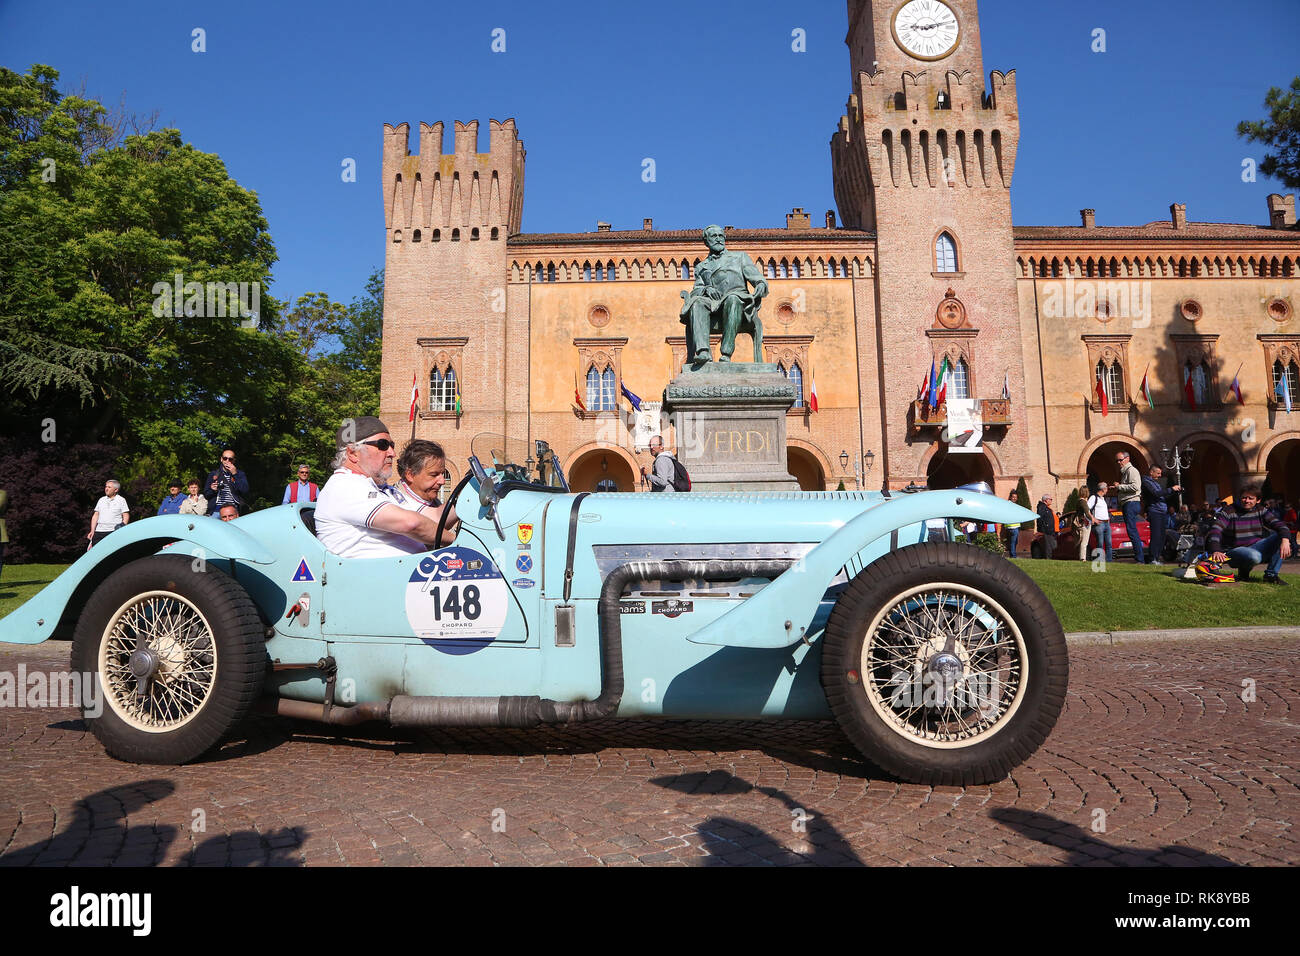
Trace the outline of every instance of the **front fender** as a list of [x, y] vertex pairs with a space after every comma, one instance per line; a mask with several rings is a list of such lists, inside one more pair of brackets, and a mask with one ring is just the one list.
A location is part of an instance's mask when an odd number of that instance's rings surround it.
[[0, 643], [33, 644], [49, 640], [64, 619], [79, 612], [92, 591], [113, 571], [132, 560], [155, 553], [167, 544], [182, 540], [202, 549], [211, 560], [232, 559], [258, 564], [272, 564], [274, 556], [253, 537], [230, 522], [189, 515], [166, 515], [146, 518], [119, 528], [82, 556], [34, 597], [0, 620]]
[[935, 518], [962, 518], [984, 523], [1019, 523], [1037, 518], [1036, 513], [994, 495], [960, 491], [931, 491], [897, 496], [854, 517], [753, 597], [689, 636], [690, 643], [751, 648], [785, 648], [801, 639], [806, 625], [811, 621], [830, 582], [853, 556], [879, 538], [901, 528]]

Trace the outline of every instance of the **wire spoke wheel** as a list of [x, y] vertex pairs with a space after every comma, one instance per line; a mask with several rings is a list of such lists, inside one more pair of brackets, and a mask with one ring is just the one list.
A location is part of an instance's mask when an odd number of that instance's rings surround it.
[[192, 719], [209, 699], [215, 683], [217, 659], [212, 627], [196, 606], [181, 595], [155, 590], [133, 598], [119, 608], [110, 621], [100, 648], [100, 673], [108, 703], [129, 725], [154, 734], [173, 729]]
[[109, 754], [123, 761], [175, 765], [195, 759], [215, 745], [248, 713], [263, 684], [266, 667], [263, 626], [256, 607], [241, 586], [224, 572], [181, 555], [156, 555], [129, 563], [111, 573], [92, 594], [77, 624], [72, 653], [74, 669], [86, 674], [93, 673], [105, 706], [83, 708], [83, 715]]
[[870, 626], [862, 650], [859, 670], [870, 704], [887, 724], [922, 744], [935, 747], [959, 747], [995, 733], [1007, 724], [1022, 700], [1028, 668], [1024, 639], [1007, 611], [986, 595], [954, 583], [913, 587], [881, 610]]
[[1068, 679], [1068, 658], [1061, 624], [1046, 597], [1023, 571], [999, 557], [971, 545], [935, 542], [908, 546], [877, 559], [849, 582], [829, 616], [822, 651], [822, 682], [830, 709], [851, 741], [874, 764], [903, 780], [926, 784], [963, 785], [1001, 780], [1045, 741], [1063, 706]]

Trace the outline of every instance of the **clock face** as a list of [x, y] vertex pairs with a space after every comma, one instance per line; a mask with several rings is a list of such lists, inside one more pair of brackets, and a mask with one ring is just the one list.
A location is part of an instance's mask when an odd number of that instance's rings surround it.
[[898, 9], [894, 16], [893, 27], [895, 38], [901, 48], [915, 58], [926, 60], [936, 60], [946, 56], [955, 48], [959, 35], [959, 25], [954, 11], [940, 0], [910, 0]]

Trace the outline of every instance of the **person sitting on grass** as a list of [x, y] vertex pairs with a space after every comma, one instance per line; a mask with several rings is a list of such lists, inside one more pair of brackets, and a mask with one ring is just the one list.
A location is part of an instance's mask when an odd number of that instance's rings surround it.
[[1289, 526], [1272, 512], [1261, 506], [1259, 485], [1244, 486], [1236, 505], [1228, 505], [1219, 513], [1206, 538], [1206, 549], [1215, 561], [1228, 563], [1237, 569], [1237, 581], [1249, 581], [1252, 568], [1257, 564], [1268, 562], [1263, 581], [1281, 586], [1287, 584], [1280, 576], [1281, 565], [1292, 553]]

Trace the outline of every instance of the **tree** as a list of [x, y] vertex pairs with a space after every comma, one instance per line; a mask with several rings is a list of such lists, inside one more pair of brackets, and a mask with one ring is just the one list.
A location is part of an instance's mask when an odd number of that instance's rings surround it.
[[1269, 89], [1263, 103], [1269, 114], [1267, 120], [1243, 121], [1237, 125], [1237, 135], [1262, 144], [1269, 148], [1258, 170], [1265, 175], [1279, 179], [1287, 188], [1300, 188], [1300, 76], [1295, 76], [1287, 92], [1275, 87]]

